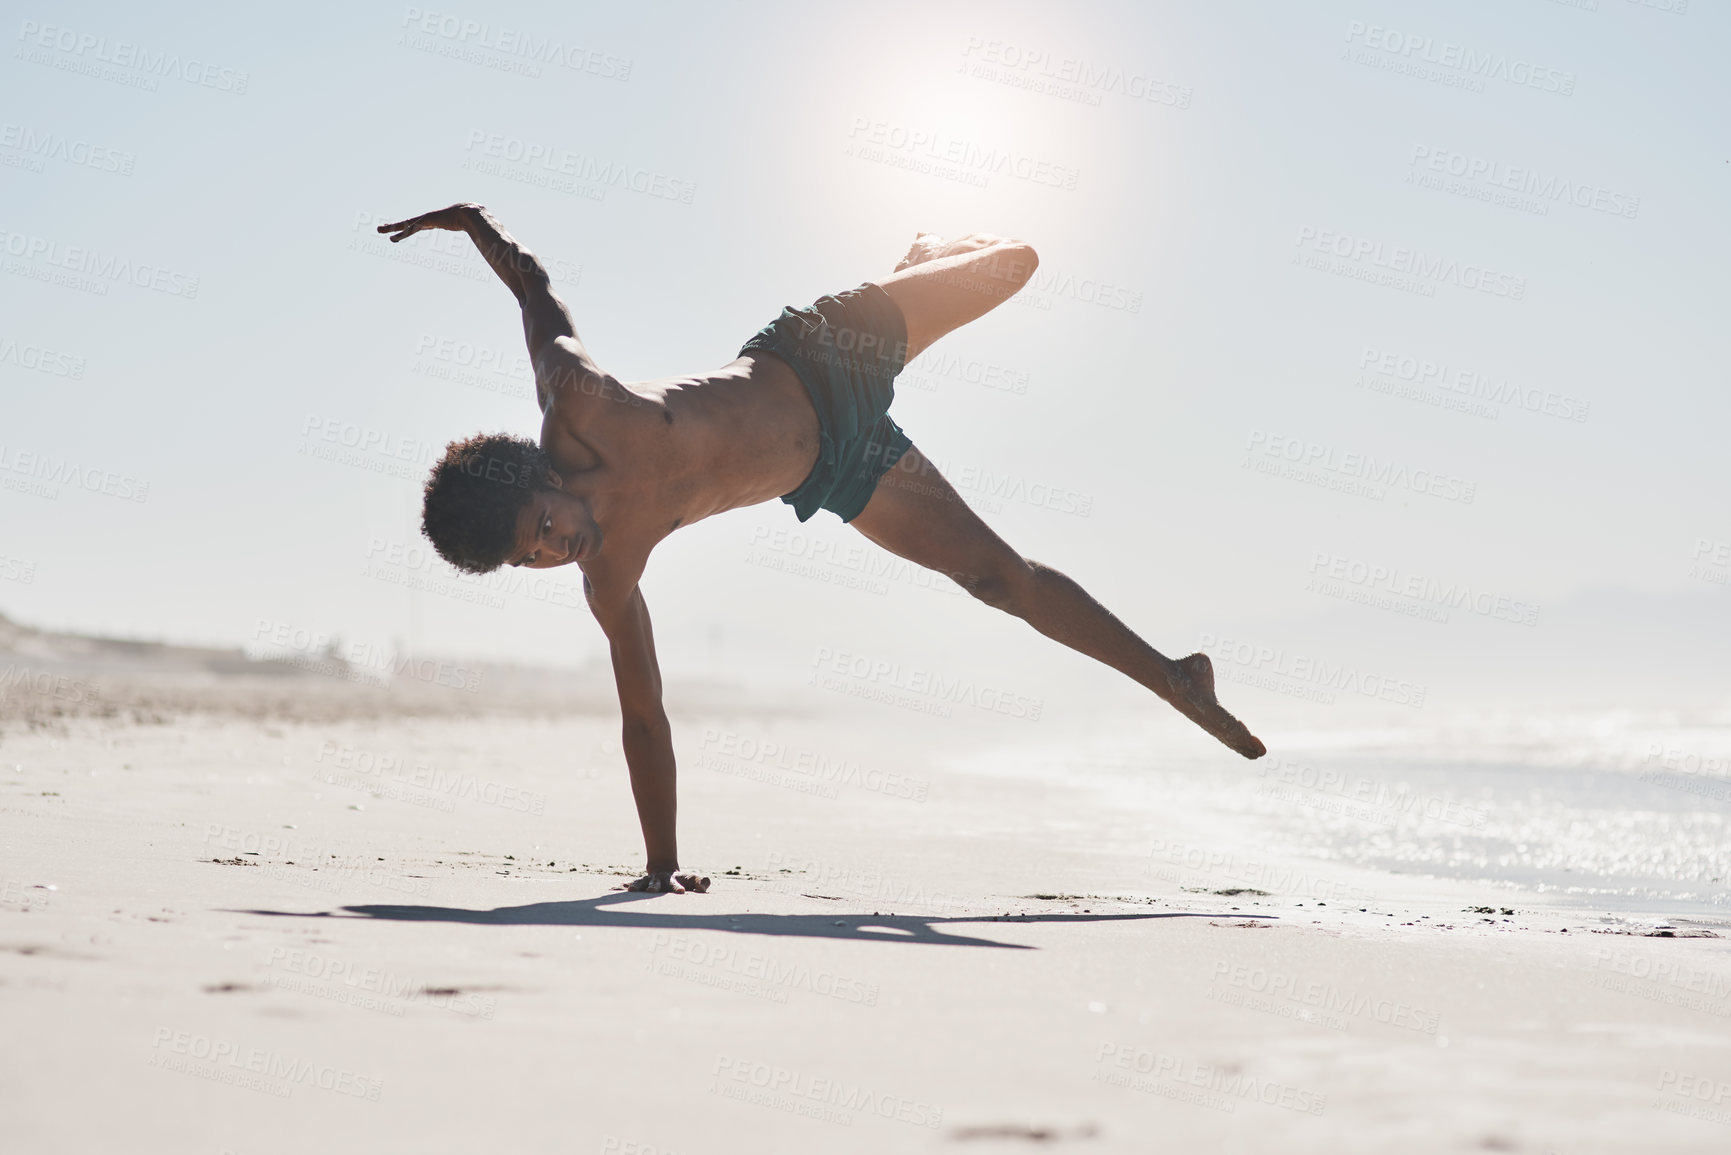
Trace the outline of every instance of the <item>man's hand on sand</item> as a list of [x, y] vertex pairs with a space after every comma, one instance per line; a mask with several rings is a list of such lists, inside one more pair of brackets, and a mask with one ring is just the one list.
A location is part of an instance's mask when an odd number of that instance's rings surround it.
[[461, 203], [397, 222], [378, 226], [377, 231], [382, 234], [391, 234], [390, 239], [394, 244], [420, 231], [427, 230], [465, 231], [464, 218], [468, 212], [480, 209], [479, 204]]
[[674, 871], [651, 871], [644, 876], [618, 888], [627, 891], [651, 893], [683, 893], [690, 891], [706, 893], [712, 881], [707, 877], [688, 872]]

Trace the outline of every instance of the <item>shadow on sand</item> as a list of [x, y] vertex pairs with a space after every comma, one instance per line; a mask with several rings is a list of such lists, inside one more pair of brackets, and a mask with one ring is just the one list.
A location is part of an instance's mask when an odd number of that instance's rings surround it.
[[311, 912], [252, 910], [248, 914], [283, 917], [351, 918], [500, 925], [531, 925], [628, 928], [657, 931], [707, 930], [731, 933], [896, 943], [1038, 949], [1024, 945], [953, 933], [944, 928], [966, 924], [1003, 923], [1089, 923], [1178, 918], [1229, 918], [1236, 921], [1267, 917], [1216, 913], [1164, 912], [1113, 914], [1063, 914], [939, 916], [866, 914], [664, 914], [614, 908], [665, 899], [690, 902], [689, 897], [612, 892], [590, 899], [540, 903], [484, 910], [414, 905], [381, 904], [344, 906], [337, 911]]

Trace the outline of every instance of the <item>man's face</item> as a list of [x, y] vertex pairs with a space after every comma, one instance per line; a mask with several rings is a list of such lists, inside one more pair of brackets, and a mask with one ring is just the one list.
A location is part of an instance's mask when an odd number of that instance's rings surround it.
[[541, 488], [518, 513], [514, 546], [506, 564], [534, 568], [551, 568], [593, 558], [601, 547], [601, 532], [585, 502], [559, 490]]

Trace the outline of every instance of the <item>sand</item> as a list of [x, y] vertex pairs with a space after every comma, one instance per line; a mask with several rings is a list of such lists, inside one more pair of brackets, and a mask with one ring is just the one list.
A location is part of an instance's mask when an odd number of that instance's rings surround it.
[[[979, 752], [1018, 741], [1010, 720], [946, 727], [868, 702], [730, 704], [677, 711], [684, 860], [715, 878], [709, 895], [641, 896], [616, 892], [642, 854], [613, 720], [602, 699], [515, 709], [469, 695], [358, 693], [325, 674], [289, 673], [259, 695], [255, 673], [130, 668], [42, 644], [9, 666], [69, 680], [11, 680], [0, 742], [0, 1076], [8, 1152], [824, 1152], [1077, 1150], [1087, 1152], [1724, 1151], [1731, 1141], [1731, 959], [1711, 921], [1594, 915], [1505, 889], [1377, 872], [1271, 847], [1238, 846], [1175, 785], [1170, 809], [1135, 804], [1083, 774], [994, 771]], [[1254, 773], [1229, 755], [1177, 740], [1174, 783]]]

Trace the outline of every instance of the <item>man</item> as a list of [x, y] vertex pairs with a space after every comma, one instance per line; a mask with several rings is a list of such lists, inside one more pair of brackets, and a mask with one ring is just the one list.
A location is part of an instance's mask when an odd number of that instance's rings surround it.
[[979, 233], [949, 243], [922, 233], [892, 275], [782, 314], [745, 344], [735, 361], [710, 372], [626, 384], [608, 374], [589, 356], [541, 264], [480, 205], [460, 204], [378, 228], [395, 242], [429, 228], [466, 232], [520, 304], [544, 419], [539, 444], [501, 434], [452, 443], [426, 484], [423, 529], [443, 557], [460, 568], [483, 574], [501, 566], [580, 566], [589, 605], [608, 639], [623, 719], [623, 746], [647, 851], [646, 872], [628, 890], [706, 891], [710, 880], [680, 869], [677, 851], [675, 761], [649, 615], [638, 583], [651, 550], [673, 530], [715, 514], [781, 497], [804, 522], [820, 508], [831, 510], [880, 547], [950, 577], [976, 598], [1023, 619], [1044, 635], [1127, 674], [1244, 757], [1262, 757], [1265, 746], [1217, 702], [1210, 660], [1200, 653], [1175, 661], [1155, 651], [1062, 573], [1020, 556], [979, 519], [888, 416], [895, 377], [905, 364], [945, 334], [991, 310], [1025, 284], [1039, 262], [1031, 246]]

